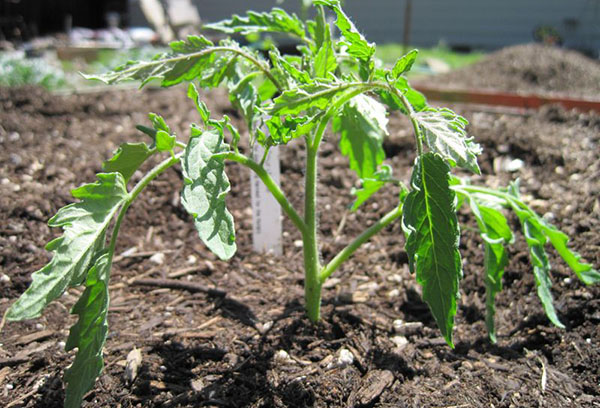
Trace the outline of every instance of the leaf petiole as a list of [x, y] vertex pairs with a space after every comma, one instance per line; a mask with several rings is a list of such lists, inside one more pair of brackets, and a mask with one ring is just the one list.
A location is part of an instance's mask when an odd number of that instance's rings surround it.
[[386, 214], [379, 220], [368, 228], [343, 249], [326, 265], [322, 268], [319, 277], [321, 284], [325, 282], [338, 267], [345, 261], [363, 244], [376, 234], [395, 220], [402, 216], [403, 205], [401, 204]]
[[114, 254], [119, 231], [123, 219], [129, 207], [137, 197], [149, 183], [169, 168], [178, 163], [183, 153], [178, 154], [170, 157], [159, 164], [152, 169], [139, 181], [129, 193], [127, 198], [121, 207], [114, 226], [109, 245], [109, 256], [108, 263], [111, 265]]
[[237, 152], [225, 152], [217, 155], [229, 160], [239, 163], [251, 169], [261, 180], [272, 194], [286, 214], [302, 234], [304, 234], [306, 227], [305, 223], [293, 207], [281, 189], [267, 172], [262, 165], [244, 155]]

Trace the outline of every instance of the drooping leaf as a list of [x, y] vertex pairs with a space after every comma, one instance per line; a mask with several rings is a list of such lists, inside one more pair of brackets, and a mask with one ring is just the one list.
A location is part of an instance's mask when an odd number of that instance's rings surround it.
[[204, 72], [212, 69], [215, 58], [215, 54], [212, 49], [215, 44], [201, 36], [190, 36], [185, 40], [170, 43], [171, 52], [160, 55], [149, 61], [130, 61], [107, 73], [96, 75], [83, 75], [87, 79], [96, 79], [108, 84], [112, 84], [127, 81], [141, 81], [143, 85], [154, 79], [160, 80], [162, 86], [171, 86], [184, 81], [190, 81], [198, 77]]
[[397, 79], [402, 75], [408, 72], [412, 67], [416, 59], [418, 54], [418, 50], [414, 49], [396, 61], [391, 73], [394, 78]]
[[226, 208], [225, 197], [230, 188], [230, 184], [225, 172], [224, 160], [218, 154], [229, 150], [229, 146], [223, 142], [223, 133], [217, 129], [204, 131], [192, 125], [192, 135], [182, 158], [182, 167], [185, 183], [181, 196], [182, 203], [187, 212], [192, 215], [200, 237], [207, 247], [220, 258], [224, 260], [231, 258], [236, 250], [234, 224], [233, 217]]
[[385, 158], [385, 153], [383, 149], [383, 140], [387, 133], [387, 120], [385, 107], [371, 97], [364, 95], [358, 95], [345, 104], [340, 113], [333, 122], [333, 130], [340, 133], [340, 151], [349, 158], [350, 168], [356, 172], [359, 178], [366, 179], [371, 177], [376, 172]]
[[416, 280], [423, 288], [423, 299], [429, 306], [440, 330], [449, 345], [453, 347], [452, 338], [452, 330], [457, 307], [459, 281], [462, 275], [461, 257], [458, 250], [459, 228], [454, 206], [455, 194], [449, 185], [450, 168], [440, 156], [434, 153], [425, 153], [418, 158], [414, 168], [411, 180], [412, 191], [408, 195], [404, 203], [402, 225], [407, 236], [406, 247], [411, 272], [416, 272]]
[[389, 165], [382, 165], [380, 169], [369, 178], [361, 179], [361, 187], [358, 189], [353, 189], [352, 193], [357, 197], [350, 210], [355, 211], [383, 186], [391, 181], [392, 169]]
[[469, 204], [478, 224], [482, 236], [484, 240], [485, 254], [484, 253], [485, 273], [486, 299], [486, 324], [490, 340], [495, 344], [497, 340], [495, 326], [495, 297], [502, 289], [502, 278], [505, 268], [508, 264], [508, 258], [505, 245], [513, 241], [513, 235], [505, 217], [501, 212], [494, 208], [482, 206], [472, 195], [468, 195]]
[[73, 197], [81, 201], [64, 207], [47, 223], [52, 227], [63, 227], [64, 234], [47, 245], [48, 250], [54, 251], [54, 256], [50, 262], [32, 275], [33, 281], [27, 290], [10, 308], [7, 315], [7, 320], [21, 320], [34, 318], [40, 315], [45, 306], [62, 295], [68, 287], [82, 284], [97, 251], [104, 246], [105, 232], [114, 215], [128, 197], [124, 177], [119, 173], [99, 173], [98, 182], [80, 187], [72, 191]]
[[235, 15], [230, 19], [214, 23], [204, 25], [204, 28], [216, 30], [230, 34], [237, 33], [244, 35], [265, 32], [279, 32], [297, 36], [301, 38], [305, 38], [305, 32], [304, 23], [294, 14], [290, 15], [285, 10], [278, 8], [274, 8], [268, 12], [262, 12], [248, 11], [246, 17]]
[[102, 351], [106, 338], [108, 329], [107, 318], [109, 299], [108, 285], [111, 266], [109, 253], [105, 253], [96, 260], [94, 266], [90, 269], [86, 282], [86, 289], [72, 309], [71, 313], [79, 315], [78, 321], [71, 327], [65, 350], [69, 351], [78, 348], [74, 363], [66, 370], [64, 378], [67, 384], [65, 403], [65, 408], [79, 408], [84, 396], [94, 385], [96, 379], [100, 374], [104, 366]]
[[115, 172], [121, 173], [126, 183], [135, 172], [152, 154], [152, 150], [144, 143], [122, 143], [112, 158], [104, 162], [102, 166], [103, 170], [108, 173]]
[[561, 329], [565, 327], [560, 321], [555, 310], [551, 291], [552, 283], [550, 277], [550, 264], [546, 253], [544, 247], [546, 243], [546, 239], [541, 230], [528, 219], [521, 219], [522, 226], [526, 241], [529, 247], [530, 257], [534, 270], [535, 281], [537, 289], [537, 293], [542, 303], [545, 313], [553, 324]]
[[425, 141], [430, 149], [434, 152], [439, 154], [451, 164], [472, 171], [478, 175], [480, 172], [477, 162], [477, 156], [481, 151], [480, 146], [467, 137], [465, 128], [468, 123], [464, 118], [445, 108], [441, 109], [431, 108], [423, 111], [418, 112], [414, 115], [419, 125], [424, 133]]
[[512, 197], [507, 203], [519, 217], [527, 243], [529, 247], [539, 296], [544, 307], [545, 311], [552, 323], [559, 327], [564, 327], [558, 318], [552, 302], [550, 272], [550, 264], [544, 246], [549, 241], [568, 265], [575, 273], [581, 281], [587, 284], [592, 284], [600, 281], [600, 274], [591, 265], [581, 261], [580, 255], [567, 247], [568, 236], [546, 221], [520, 199], [519, 188], [519, 181], [517, 180], [508, 187], [508, 193]]
[[204, 124], [206, 124], [210, 118], [210, 112], [207, 107], [205, 103], [201, 100], [197, 89], [193, 83], [189, 83], [187, 95], [190, 99], [192, 99], [195, 105], [198, 112], [199, 113]]
[[594, 269], [592, 265], [582, 261], [579, 254], [569, 249], [567, 246], [569, 239], [567, 235], [542, 219], [538, 217], [539, 226], [544, 235], [545, 235], [561, 257], [574, 272], [581, 281], [587, 285], [598, 283], [600, 283], [600, 273]]
[[335, 12], [337, 17], [336, 24], [342, 35], [348, 48], [348, 54], [357, 58], [364, 62], [370, 62], [375, 51], [375, 47], [373, 43], [368, 43], [362, 34], [357, 29], [354, 24], [344, 12], [341, 7], [339, 0], [315, 0], [313, 4], [326, 6]]

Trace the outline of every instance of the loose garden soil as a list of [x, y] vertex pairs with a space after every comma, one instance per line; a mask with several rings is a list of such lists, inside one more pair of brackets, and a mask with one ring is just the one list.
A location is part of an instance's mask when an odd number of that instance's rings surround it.
[[439, 76], [426, 83], [430, 86], [436, 84], [446, 87], [461, 88], [471, 88], [498, 90], [529, 94], [534, 93], [546, 95], [566, 95], [572, 97], [583, 97], [593, 99], [599, 99], [600, 77], [600, 63], [575, 51], [539, 44], [526, 44], [508, 47], [487, 56], [477, 63], [462, 68]]
[[[555, 305], [566, 330], [554, 328], [545, 316], [539, 301], [524, 239], [518, 234], [504, 278], [504, 290], [497, 298], [498, 344], [491, 344], [486, 335], [482, 244], [472, 219], [461, 210], [464, 275], [452, 349], [444, 343], [408, 269], [401, 226], [398, 221], [358, 251], [327, 283], [323, 293], [323, 322], [312, 326], [303, 314], [301, 239], [289, 220], [284, 221], [284, 256], [259, 255], [252, 251], [248, 170], [234, 164], [227, 168], [233, 186], [227, 200], [237, 224], [238, 252], [228, 264], [217, 259], [201, 244], [190, 218], [179, 204], [180, 172], [174, 168], [153, 183], [131, 208], [121, 232], [111, 283], [110, 330], [105, 349], [105, 370], [85, 400], [84, 407], [331, 407], [354, 406], [395, 407], [599, 407], [600, 403], [600, 287], [584, 287], [551, 250]], [[71, 200], [70, 189], [93, 180], [95, 173], [121, 142], [145, 139], [134, 127], [145, 122], [148, 110], [163, 115], [179, 135], [186, 135], [189, 123], [198, 119], [192, 104], [186, 100], [184, 87], [169, 89], [124, 90], [64, 96], [52, 95], [36, 88], [0, 89], [0, 313], [4, 311], [28, 286], [31, 274], [50, 260], [43, 245], [61, 232], [46, 226], [47, 219]], [[573, 238], [570, 245], [598, 270], [600, 261], [600, 116], [552, 107], [526, 112], [485, 112], [475, 107], [455, 106], [471, 123], [469, 130], [484, 147], [480, 162], [483, 174], [472, 181], [492, 186], [504, 185], [518, 177], [525, 200]], [[69, 328], [76, 319], [68, 313], [82, 289], [71, 289], [34, 321], [7, 323], [0, 335], [0, 406], [27, 407], [61, 407], [64, 396], [63, 372], [74, 356], [63, 349]], [[321, 151], [319, 187], [320, 228], [323, 259], [328, 260], [366, 226], [394, 207], [398, 190], [382, 192], [355, 213], [347, 211], [355, 179], [331, 134]], [[407, 182], [414, 157], [413, 140], [407, 120], [396, 113], [390, 117], [390, 135], [384, 146], [395, 174]], [[303, 148], [298, 142], [282, 150], [282, 187], [296, 208], [302, 208]], [[235, 118], [223, 91], [206, 93], [207, 103], [216, 117], [226, 113]], [[143, 356], [135, 379], [126, 378], [127, 355], [136, 347]], [[349, 364], [338, 364], [347, 351], [355, 357]], [[393, 322], [400, 319], [405, 323], [395, 328]]]

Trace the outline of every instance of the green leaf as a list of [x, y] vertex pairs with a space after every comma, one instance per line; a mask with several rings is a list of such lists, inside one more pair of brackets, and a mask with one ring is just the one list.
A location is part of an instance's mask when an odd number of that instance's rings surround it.
[[285, 116], [283, 119], [279, 116], [273, 116], [266, 122], [270, 135], [264, 142], [265, 145], [277, 145], [286, 144], [293, 139], [306, 135], [317, 125], [323, 114], [320, 113], [310, 117], [295, 117]]
[[104, 162], [102, 166], [103, 170], [108, 173], [117, 172], [122, 175], [126, 183], [140, 166], [153, 154], [152, 150], [144, 143], [122, 143], [112, 158]]
[[213, 51], [214, 43], [201, 36], [190, 36], [185, 40], [170, 43], [171, 52], [159, 55], [150, 61], [130, 61], [107, 73], [96, 75], [83, 75], [87, 79], [95, 79], [110, 84], [133, 80], [142, 82], [142, 86], [154, 79], [160, 80], [162, 86], [171, 86], [181, 82], [193, 80], [204, 72], [211, 69], [215, 60], [215, 56]]
[[334, 73], [337, 67], [337, 62], [332, 40], [330, 27], [323, 18], [318, 18], [316, 24], [316, 33], [318, 33], [318, 38], [315, 39], [315, 47], [313, 50], [314, 55], [313, 64], [313, 74], [315, 78], [328, 78], [330, 73]]
[[161, 130], [156, 132], [156, 147], [158, 151], [162, 152], [171, 151], [174, 149], [176, 142], [176, 137], [164, 131]]
[[439, 154], [453, 166], [457, 166], [471, 171], [477, 174], [481, 174], [477, 163], [477, 156], [481, 151], [480, 146], [467, 137], [465, 128], [468, 123], [466, 119], [445, 108], [441, 109], [430, 108], [430, 109], [418, 112], [414, 116], [424, 133], [425, 142], [432, 151]]
[[505, 268], [508, 264], [508, 258], [505, 245], [513, 241], [513, 235], [505, 217], [501, 212], [493, 208], [486, 207], [477, 202], [474, 196], [468, 195], [469, 204], [478, 224], [482, 236], [484, 240], [485, 252], [484, 258], [485, 266], [486, 308], [486, 324], [490, 339], [493, 343], [497, 342], [494, 318], [495, 318], [495, 297], [502, 289], [502, 278]]
[[567, 247], [568, 236], [546, 221], [520, 200], [518, 180], [509, 186], [508, 193], [512, 196], [508, 203], [512, 208], [519, 218], [529, 247], [539, 296], [550, 320], [558, 327], [564, 327], [558, 318], [552, 304], [550, 272], [550, 265], [543, 246], [549, 241], [568, 265], [575, 273], [581, 281], [587, 284], [600, 283], [600, 275], [591, 265], [581, 261], [580, 255]]
[[169, 134], [171, 133], [171, 129], [170, 128], [166, 123], [164, 119], [160, 115], [153, 113], [149, 113], [149, 119], [151, 120], [153, 127], [156, 131], [161, 131], [165, 132]]
[[349, 158], [350, 168], [356, 172], [359, 178], [369, 178], [374, 175], [385, 158], [385, 153], [383, 149], [383, 140], [387, 132], [387, 120], [385, 107], [372, 98], [365, 95], [358, 95], [345, 104], [340, 113], [333, 122], [332, 126], [334, 131], [340, 133], [340, 151]]
[[375, 50], [375, 45], [367, 42], [363, 35], [359, 32], [353, 23], [341, 8], [339, 0], [315, 0], [313, 4], [326, 6], [334, 11], [337, 15], [336, 24], [345, 40], [345, 44], [348, 48], [348, 54], [357, 58], [364, 62], [368, 63], [374, 54]]
[[360, 83], [337, 83], [317, 82], [300, 86], [297, 88], [284, 91], [280, 96], [274, 99], [274, 103], [267, 108], [267, 112], [273, 116], [286, 114], [297, 115], [307, 110], [312, 109], [324, 111], [335, 103], [336, 99], [343, 97], [348, 92], [352, 92], [365, 86]]
[[74, 363], [66, 370], [64, 378], [67, 385], [65, 403], [65, 408], [76, 408], [80, 407], [83, 397], [94, 385], [96, 379], [100, 374], [104, 366], [102, 352], [108, 329], [107, 316], [109, 300], [108, 284], [111, 266], [110, 259], [110, 254], [106, 252], [98, 258], [88, 274], [85, 290], [73, 308], [71, 313], [79, 315], [79, 319], [71, 328], [65, 349], [67, 351], [78, 348]]
[[546, 242], [546, 238], [538, 227], [527, 218], [521, 219], [523, 231], [529, 248], [530, 258], [534, 268], [534, 273], [538, 296], [541, 301], [546, 314], [552, 323], [559, 328], [566, 328], [560, 321], [553, 304], [553, 299], [551, 291], [552, 283], [550, 277], [550, 264], [544, 246]]
[[600, 273], [594, 269], [592, 265], [581, 261], [581, 256], [567, 247], [569, 239], [567, 235], [539, 217], [539, 227], [546, 237], [548, 237], [552, 245], [563, 259], [574, 272], [581, 281], [587, 285], [598, 283], [600, 283]]
[[418, 53], [418, 49], [413, 49], [405, 55], [399, 59], [397, 61], [394, 66], [392, 70], [392, 75], [394, 79], [398, 79], [402, 75], [409, 71], [412, 67], [417, 57]]
[[[414, 112], [420, 112], [428, 107], [426, 99], [424, 95], [410, 86], [405, 78], [401, 77], [394, 82], [396, 87], [406, 98], [413, 108]], [[386, 104], [392, 110], [399, 110], [405, 114], [408, 114], [408, 112], [397, 95], [386, 91], [378, 91], [377, 93], [380, 95], [382, 102]], [[384, 79], [381, 72], [380, 79]]]
[[255, 112], [255, 108], [259, 102], [259, 98], [257, 90], [251, 82], [253, 78], [253, 74], [249, 74], [244, 77], [239, 78], [237, 77], [228, 83], [230, 101], [242, 114], [246, 121], [248, 128], [252, 129]]
[[210, 112], [207, 107], [205, 103], [201, 100], [197, 89], [193, 83], [189, 83], [188, 89], [187, 96], [194, 101], [194, 103], [198, 112], [199, 113], [204, 124], [206, 124], [210, 118]]
[[423, 299], [429, 306], [440, 330], [449, 345], [453, 348], [452, 337], [452, 330], [457, 307], [459, 281], [462, 275], [461, 258], [458, 250], [459, 228], [454, 206], [455, 194], [449, 187], [450, 169], [446, 162], [436, 153], [426, 153], [418, 158], [411, 179], [412, 190], [404, 202], [402, 226], [407, 236], [406, 248], [409, 258], [409, 265], [411, 272], [416, 272], [416, 280], [423, 288]]
[[235, 15], [230, 19], [211, 24], [207, 24], [202, 28], [216, 30], [230, 34], [237, 33], [244, 35], [265, 32], [279, 32], [297, 36], [301, 38], [305, 38], [305, 31], [303, 22], [294, 14], [290, 15], [285, 11], [279, 8], [274, 8], [268, 12], [262, 12], [248, 11], [246, 17]]
[[361, 189], [352, 189], [352, 194], [356, 195], [356, 199], [351, 208], [352, 211], [355, 211], [374, 194], [387, 183], [391, 182], [392, 168], [387, 165], [382, 165], [380, 170], [379, 170], [371, 176], [373, 177], [361, 179]]
[[298, 68], [292, 63], [282, 56], [276, 48], [273, 48], [269, 53], [270, 59], [273, 65], [273, 69], [277, 74], [279, 80], [287, 85], [286, 89], [293, 88], [299, 84], [308, 84], [313, 82], [313, 80], [307, 72]]
[[233, 217], [226, 208], [225, 197], [230, 188], [230, 184], [225, 172], [224, 159], [217, 154], [229, 151], [229, 146], [224, 143], [222, 130], [216, 129], [204, 131], [192, 125], [192, 135], [182, 158], [182, 167], [185, 183], [181, 196], [182, 203], [187, 212], [192, 215], [200, 237], [207, 247], [220, 258], [224, 260], [231, 258], [236, 250], [234, 224]]
[[50, 242], [46, 249], [54, 251], [54, 256], [48, 264], [32, 275], [33, 281], [26, 291], [10, 308], [7, 315], [7, 320], [22, 320], [38, 317], [46, 305], [60, 296], [68, 287], [81, 284], [84, 280], [97, 251], [104, 246], [106, 230], [114, 215], [128, 197], [124, 177], [119, 173], [101, 173], [97, 175], [99, 182], [82, 186], [72, 191], [73, 197], [82, 201], [62, 207], [48, 223], [51, 227], [63, 227], [64, 233], [61, 237]]

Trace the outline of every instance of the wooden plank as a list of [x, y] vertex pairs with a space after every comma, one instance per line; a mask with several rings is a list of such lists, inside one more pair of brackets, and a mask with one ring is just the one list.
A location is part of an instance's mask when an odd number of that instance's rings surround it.
[[600, 113], [600, 100], [581, 99], [555, 96], [546, 96], [531, 94], [525, 95], [513, 93], [497, 91], [452, 89], [445, 89], [422, 86], [417, 86], [414, 88], [421, 92], [430, 100], [459, 103], [465, 103], [500, 106], [507, 106], [526, 109], [536, 109], [548, 104], [557, 104], [562, 106], [567, 109], [578, 109], [582, 111], [592, 111]]

